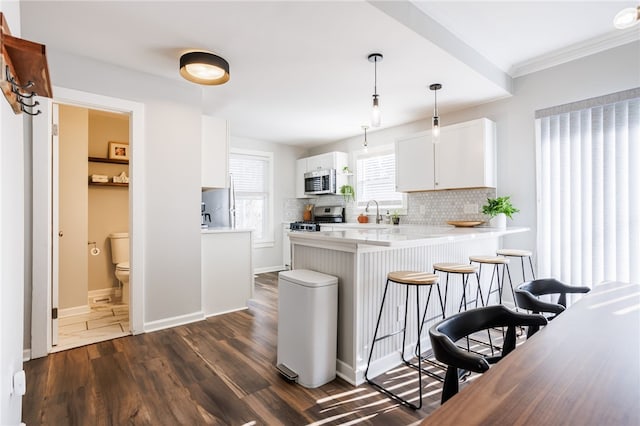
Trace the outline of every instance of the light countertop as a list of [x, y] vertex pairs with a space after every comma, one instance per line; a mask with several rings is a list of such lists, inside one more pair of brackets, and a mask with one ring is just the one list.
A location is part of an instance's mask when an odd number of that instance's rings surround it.
[[211, 227], [207, 228], [201, 228], [201, 234], [210, 234], [227, 233], [250, 232], [254, 231], [252, 229], [242, 228], [220, 227]]
[[292, 241], [305, 241], [364, 244], [382, 246], [412, 246], [438, 244], [446, 242], [455, 242], [483, 238], [493, 238], [511, 234], [529, 231], [528, 227], [510, 227], [502, 229], [487, 227], [422, 226], [418, 225], [402, 225], [352, 224], [352, 226], [334, 225], [334, 231], [310, 232], [290, 232], [289, 236]]

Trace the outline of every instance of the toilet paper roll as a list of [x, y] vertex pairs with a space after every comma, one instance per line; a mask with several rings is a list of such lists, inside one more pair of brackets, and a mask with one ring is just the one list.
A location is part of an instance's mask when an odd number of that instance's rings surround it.
[[98, 248], [94, 248], [96, 247], [92, 248], [90, 252], [92, 256], [96, 256], [100, 254], [101, 252], [102, 251]]

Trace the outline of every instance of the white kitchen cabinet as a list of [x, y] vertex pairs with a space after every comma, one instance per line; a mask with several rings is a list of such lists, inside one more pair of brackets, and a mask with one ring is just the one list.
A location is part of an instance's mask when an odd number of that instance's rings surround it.
[[201, 186], [204, 188], [223, 188], [227, 186], [229, 147], [229, 126], [227, 120], [215, 117], [207, 116], [202, 116], [201, 121]]
[[202, 232], [201, 241], [201, 272], [202, 294], [202, 307], [205, 317], [248, 308], [247, 303], [253, 294], [252, 236], [251, 231], [235, 230]]
[[431, 139], [431, 131], [425, 131], [397, 140], [395, 144], [396, 168], [396, 190], [400, 192], [406, 192], [430, 190], [435, 189], [434, 184], [434, 145]]
[[496, 187], [495, 140], [495, 123], [485, 118], [443, 127], [441, 131], [441, 143], [435, 145], [435, 179], [434, 183], [435, 189], [469, 188], [480, 187]]
[[441, 128], [440, 143], [433, 145], [430, 130], [396, 140], [396, 189], [401, 192], [486, 187], [496, 187], [495, 140], [495, 123], [484, 118]]

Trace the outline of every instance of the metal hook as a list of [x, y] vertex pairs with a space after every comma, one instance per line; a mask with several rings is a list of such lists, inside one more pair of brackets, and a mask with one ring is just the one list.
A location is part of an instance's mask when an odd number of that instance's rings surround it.
[[15, 94], [17, 102], [20, 104], [20, 110], [25, 113], [29, 115], [34, 116], [41, 114], [41, 109], [34, 113], [32, 109], [40, 104], [36, 99], [32, 104], [25, 102], [25, 99], [31, 99], [36, 96], [36, 92], [24, 93], [23, 91], [30, 88], [34, 86], [34, 81], [28, 81], [26, 85], [22, 86], [18, 84], [13, 76], [11, 75], [9, 66], [7, 64], [5, 68], [6, 80], [11, 84], [11, 92]]

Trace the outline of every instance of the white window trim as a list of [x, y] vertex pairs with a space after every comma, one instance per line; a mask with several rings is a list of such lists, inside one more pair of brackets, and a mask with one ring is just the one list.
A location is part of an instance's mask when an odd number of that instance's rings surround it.
[[[353, 176], [355, 181], [355, 185], [356, 194], [359, 190], [357, 182], [358, 171], [357, 168], [358, 160], [363, 157], [374, 156], [391, 152], [395, 153], [395, 144], [388, 144], [390, 145], [385, 145], [373, 147], [369, 147], [367, 150], [363, 149], [352, 152], [354, 168]], [[402, 206], [400, 209], [396, 209], [399, 216], [404, 216], [408, 214], [408, 198], [406, 193], [402, 193]], [[357, 201], [354, 204], [354, 211], [358, 214], [365, 212], [365, 207], [358, 206]], [[380, 213], [383, 217], [386, 212], [381, 208]], [[369, 214], [373, 213], [370, 206]]]
[[268, 220], [266, 221], [265, 238], [258, 240], [256, 238], [252, 238], [253, 244], [253, 248], [270, 248], [275, 246], [274, 219], [274, 156], [273, 152], [255, 150], [251, 150], [235, 148], [230, 148], [230, 154], [247, 155], [265, 158], [269, 164], [267, 188], [268, 188], [267, 207]]

